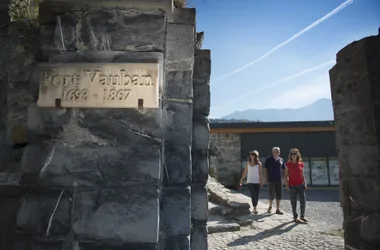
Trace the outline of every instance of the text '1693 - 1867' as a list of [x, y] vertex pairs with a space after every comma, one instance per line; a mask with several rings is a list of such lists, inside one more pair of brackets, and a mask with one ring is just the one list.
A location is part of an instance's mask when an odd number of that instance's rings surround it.
[[40, 84], [38, 105], [41, 107], [57, 107], [98, 108], [134, 108], [142, 106], [148, 108], [157, 108], [159, 100], [159, 70], [158, 63], [113, 64], [79, 64], [50, 64], [40, 65]]

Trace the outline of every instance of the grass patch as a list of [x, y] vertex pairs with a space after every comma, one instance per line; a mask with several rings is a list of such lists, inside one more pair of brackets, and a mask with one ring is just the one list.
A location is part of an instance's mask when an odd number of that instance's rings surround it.
[[187, 1], [188, 0], [174, 0], [174, 6], [178, 8], [182, 8], [186, 7]]

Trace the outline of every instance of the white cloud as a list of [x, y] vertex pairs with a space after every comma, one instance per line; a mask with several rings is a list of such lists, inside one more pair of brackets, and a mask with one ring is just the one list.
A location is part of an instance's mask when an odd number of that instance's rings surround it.
[[323, 74], [316, 76], [313, 80], [302, 85], [296, 86], [279, 94], [269, 102], [264, 108], [298, 108], [309, 104], [321, 98], [331, 98], [330, 83], [328, 73], [323, 73]]

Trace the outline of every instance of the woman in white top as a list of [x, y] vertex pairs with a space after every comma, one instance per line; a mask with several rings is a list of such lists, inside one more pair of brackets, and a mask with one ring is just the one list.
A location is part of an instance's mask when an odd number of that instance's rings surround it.
[[260, 161], [259, 160], [259, 151], [255, 150], [249, 153], [249, 159], [246, 167], [245, 168], [241, 178], [240, 183], [241, 185], [246, 176], [247, 176], [247, 182], [249, 190], [251, 194], [252, 203], [253, 207], [253, 213], [256, 214], [258, 213], [256, 208], [258, 203], [259, 195], [260, 188], [261, 188], [263, 184], [262, 171], [262, 165]]

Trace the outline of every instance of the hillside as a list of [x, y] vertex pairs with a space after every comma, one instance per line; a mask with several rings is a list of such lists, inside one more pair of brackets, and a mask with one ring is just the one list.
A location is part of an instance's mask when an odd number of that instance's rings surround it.
[[219, 119], [215, 119], [219, 121], [219, 122], [223, 120], [235, 120], [239, 121], [243, 120], [252, 121], [271, 122], [276, 121], [307, 121], [330, 120], [334, 120], [332, 104], [331, 100], [326, 98], [322, 98], [306, 106], [300, 108], [294, 109], [250, 109], [242, 111], [236, 111]]

